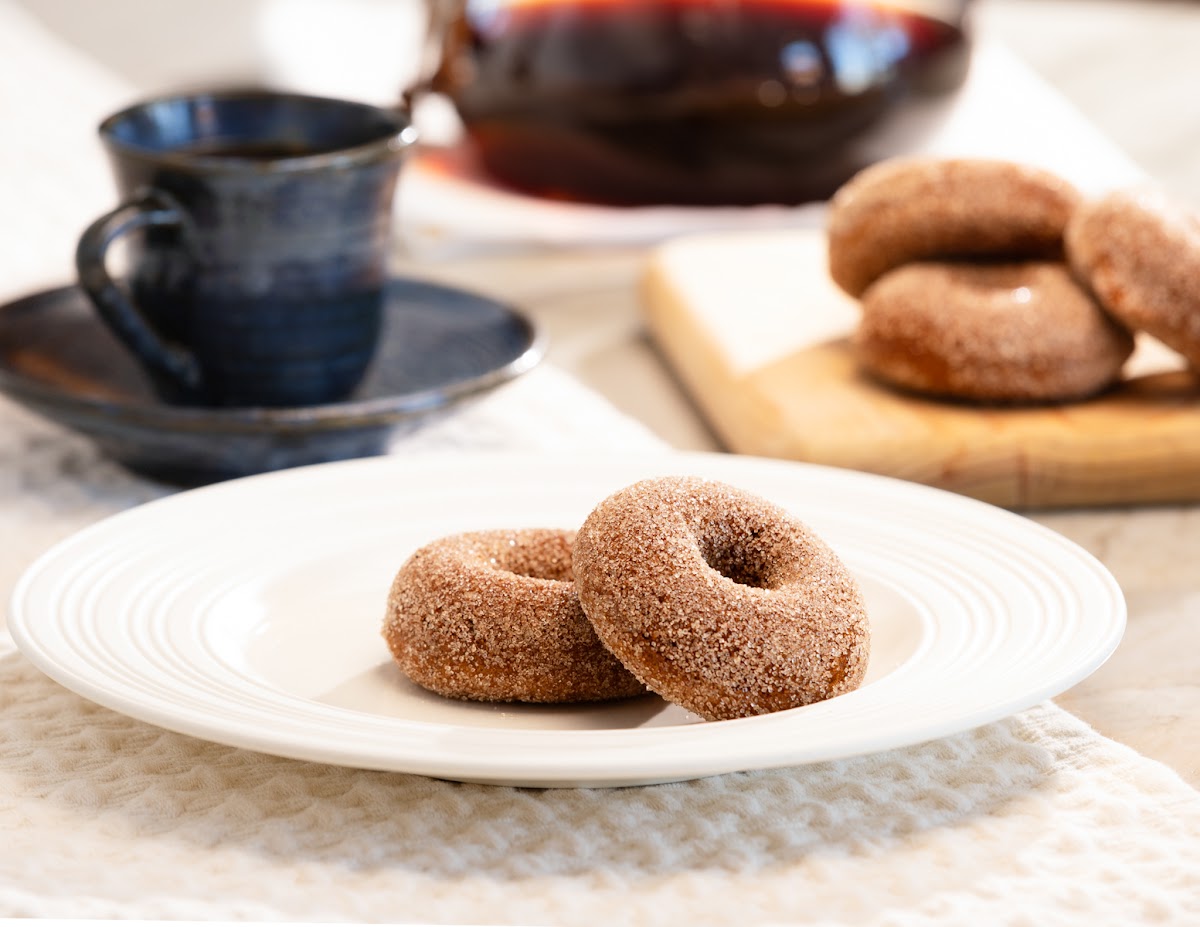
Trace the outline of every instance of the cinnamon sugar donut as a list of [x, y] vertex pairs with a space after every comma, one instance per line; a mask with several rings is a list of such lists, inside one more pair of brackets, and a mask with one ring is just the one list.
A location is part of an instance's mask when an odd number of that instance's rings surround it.
[[383, 635], [396, 662], [413, 682], [442, 695], [461, 699], [552, 703], [620, 698], [645, 693], [644, 687], [601, 645], [581, 609], [572, 579], [572, 532], [542, 529], [481, 531], [447, 537], [420, 548], [400, 567], [389, 592]]
[[862, 317], [854, 341], [860, 363], [879, 378], [899, 386], [931, 394], [987, 401], [1052, 401], [1074, 399], [1094, 394], [1114, 382], [1133, 347], [1132, 336], [1103, 312], [1060, 263], [985, 264], [918, 262], [890, 271], [868, 288], [861, 301]]
[[828, 546], [782, 508], [734, 487], [693, 477], [672, 477], [641, 481], [605, 499], [587, 518], [575, 542], [575, 580], [584, 610], [603, 643], [653, 691], [709, 720], [728, 719], [792, 708], [851, 691], [861, 683], [868, 663], [869, 631], [862, 597], [850, 573]]
[[1146, 331], [1183, 355], [1194, 368], [1200, 368], [1200, 218], [1168, 202], [1162, 194], [1130, 191], [1114, 193], [1081, 207], [1068, 225], [1066, 236], [1067, 255], [1074, 270], [1111, 314], [1133, 329]]
[[1015, 259], [1061, 256], [1063, 231], [1081, 196], [1068, 182], [1046, 171], [1005, 161], [972, 159], [895, 159], [874, 164], [851, 179], [831, 199], [827, 222], [829, 269], [833, 280], [852, 296], [860, 297], [869, 285], [889, 270], [915, 260], [968, 256], [1005, 256]]

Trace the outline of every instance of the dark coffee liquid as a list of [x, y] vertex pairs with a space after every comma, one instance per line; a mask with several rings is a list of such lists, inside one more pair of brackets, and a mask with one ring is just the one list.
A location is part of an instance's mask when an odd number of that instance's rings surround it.
[[453, 98], [482, 162], [497, 179], [541, 196], [617, 204], [668, 203], [701, 204], [795, 203], [825, 197], [857, 170], [882, 156], [879, 131], [920, 101], [958, 87], [966, 73], [967, 43], [957, 25], [880, 4], [807, 0], [511, 0], [507, 3], [467, 1], [466, 10], [448, 40], [444, 63], [435, 85]]
[[339, 150], [337, 147], [310, 145], [298, 142], [265, 140], [261, 141], [247, 141], [216, 138], [202, 140], [177, 149], [179, 152], [206, 157], [265, 161], [287, 158], [309, 157]]

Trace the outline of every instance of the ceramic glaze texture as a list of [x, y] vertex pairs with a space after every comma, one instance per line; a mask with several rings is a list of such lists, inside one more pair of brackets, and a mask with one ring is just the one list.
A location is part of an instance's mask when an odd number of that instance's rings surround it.
[[[394, 172], [386, 165], [340, 169], [335, 176], [270, 174], [187, 176], [157, 170], [147, 182], [203, 207], [189, 210], [192, 223], [187, 235], [172, 229], [151, 229], [142, 245], [132, 285], [134, 296], [158, 330], [202, 356], [210, 381], [203, 400], [226, 405], [305, 405], [343, 396], [355, 387], [372, 355], [379, 331]], [[275, 354], [281, 341], [286, 343], [287, 363], [266, 369], [262, 360]], [[125, 182], [132, 190], [141, 184], [136, 176]], [[296, 380], [309, 384], [301, 394], [295, 390]]]
[[[362, 378], [378, 341], [391, 232], [393, 194], [410, 129], [403, 113], [323, 98], [257, 93], [183, 97], [140, 104], [105, 120], [100, 129], [127, 210], [114, 223], [150, 222], [143, 235], [130, 237], [131, 288], [135, 310], [164, 344], [182, 348], [198, 367], [193, 376], [179, 377], [156, 361], [161, 352], [137, 338], [125, 338], [146, 363], [164, 399], [193, 404], [240, 406], [303, 406], [345, 398]], [[97, 284], [98, 248], [85, 232], [80, 255], [80, 277], [103, 311], [116, 298]], [[105, 240], [121, 233], [120, 225], [108, 225]], [[157, 209], [159, 220], [143, 218]]]
[[394, 438], [535, 367], [544, 355], [545, 342], [540, 329], [508, 306], [461, 290], [408, 280], [392, 280], [385, 290], [381, 339], [375, 358], [357, 389], [345, 401], [315, 406], [283, 408], [195, 408], [163, 402], [151, 388], [144, 372], [94, 313], [79, 288], [67, 287], [38, 293], [0, 307], [0, 390], [33, 410], [88, 437], [111, 457], [139, 473], [172, 483], [197, 484], [300, 465], [384, 453]]

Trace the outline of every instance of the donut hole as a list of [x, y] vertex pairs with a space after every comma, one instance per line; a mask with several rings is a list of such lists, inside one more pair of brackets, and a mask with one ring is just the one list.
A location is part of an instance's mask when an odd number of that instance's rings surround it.
[[535, 540], [527, 540], [521, 544], [510, 544], [492, 559], [492, 565], [498, 569], [522, 578], [551, 581], [573, 582], [571, 547], [571, 538], [557, 535], [541, 537]]
[[761, 530], [753, 529], [739, 533], [718, 532], [706, 533], [697, 539], [701, 555], [708, 566], [726, 578], [739, 585], [763, 589], [777, 588], [780, 584], [771, 555], [771, 545], [764, 544]]
[[505, 569], [505, 571], [522, 578], [553, 581], [573, 581], [573, 575], [569, 563], [564, 566], [559, 564], [548, 564], [540, 562], [532, 562], [530, 563], [519, 563]]

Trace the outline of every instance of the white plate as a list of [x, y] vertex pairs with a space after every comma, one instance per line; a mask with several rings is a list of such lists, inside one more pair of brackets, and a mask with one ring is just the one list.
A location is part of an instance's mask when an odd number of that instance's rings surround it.
[[[14, 590], [9, 626], [22, 651], [47, 674], [88, 699], [145, 721], [210, 740], [295, 758], [470, 781], [533, 786], [628, 785], [827, 760], [922, 742], [1001, 718], [1063, 691], [1096, 669], [1118, 644], [1126, 621], [1123, 597], [1113, 578], [1093, 557], [1065, 539], [1013, 513], [925, 487], [846, 471], [735, 456], [675, 454], [614, 459], [463, 455], [359, 460], [252, 477], [184, 493], [114, 516], [56, 545], [27, 571]], [[536, 707], [452, 702], [416, 689], [392, 664], [379, 632], [387, 589], [395, 570], [414, 548], [449, 532], [492, 527], [577, 526], [601, 497], [642, 477], [681, 473], [723, 479], [791, 508], [837, 550], [863, 586], [872, 623], [873, 649], [867, 680], [859, 690], [823, 703], [751, 719], [706, 723], [654, 697], [587, 707]]]

